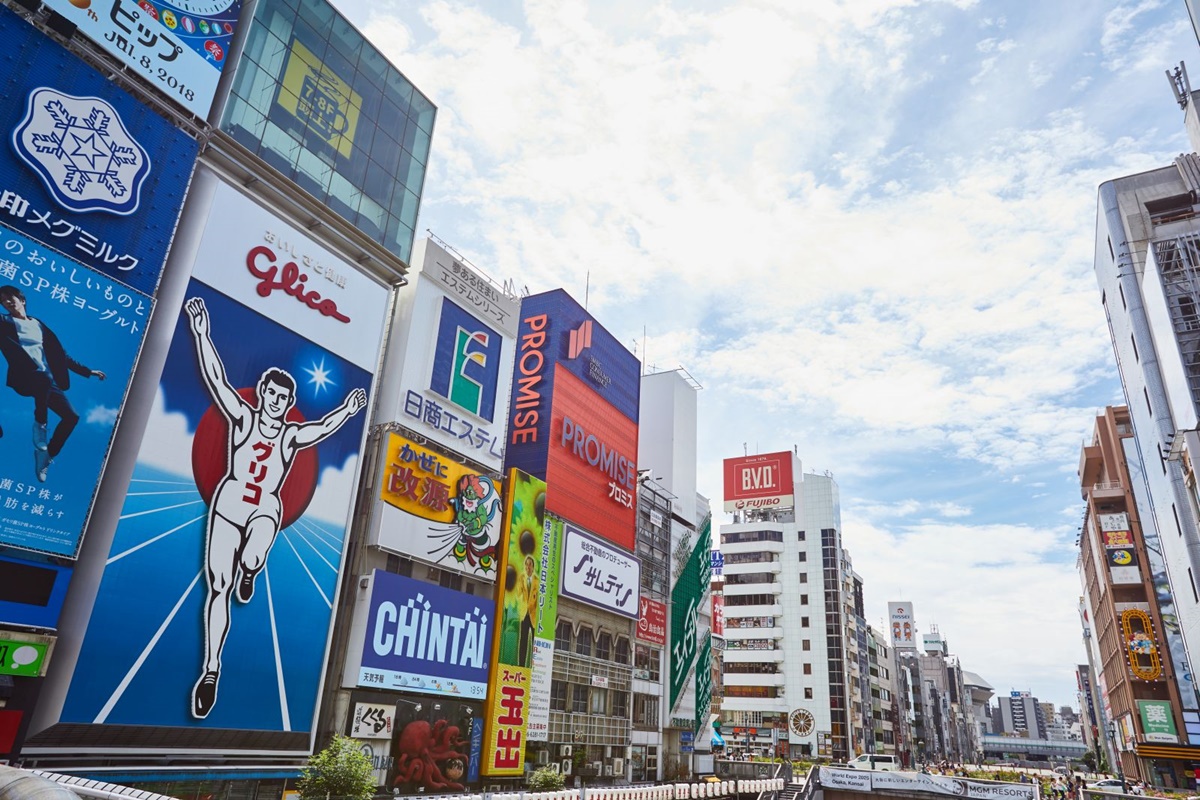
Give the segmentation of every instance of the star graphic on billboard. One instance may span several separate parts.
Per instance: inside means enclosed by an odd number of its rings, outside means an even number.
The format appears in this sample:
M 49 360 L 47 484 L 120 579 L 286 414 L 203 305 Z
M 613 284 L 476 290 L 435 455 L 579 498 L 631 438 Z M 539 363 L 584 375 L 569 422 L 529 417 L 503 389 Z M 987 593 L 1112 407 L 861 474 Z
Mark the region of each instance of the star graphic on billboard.
M 333 387 L 335 384 L 326 367 L 323 357 L 319 363 L 315 362 L 304 370 L 309 376 L 309 382 L 314 388 L 315 393 L 319 394 L 327 388 Z

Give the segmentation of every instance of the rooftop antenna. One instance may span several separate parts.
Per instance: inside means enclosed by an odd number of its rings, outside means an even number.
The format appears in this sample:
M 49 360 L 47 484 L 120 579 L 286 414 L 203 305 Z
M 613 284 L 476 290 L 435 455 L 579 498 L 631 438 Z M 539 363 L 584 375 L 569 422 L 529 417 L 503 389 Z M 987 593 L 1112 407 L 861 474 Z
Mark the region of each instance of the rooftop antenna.
M 1177 102 L 1181 109 L 1186 110 L 1190 100 L 1191 92 L 1190 83 L 1187 73 L 1185 64 L 1182 60 L 1174 71 L 1167 70 L 1166 75 L 1171 85 Z
M 585 301 L 584 306 L 585 310 L 587 310 L 590 291 L 590 270 L 588 270 L 586 274 L 585 281 Z
M 747 444 L 745 441 L 743 444 L 744 456 L 748 456 L 748 449 Z

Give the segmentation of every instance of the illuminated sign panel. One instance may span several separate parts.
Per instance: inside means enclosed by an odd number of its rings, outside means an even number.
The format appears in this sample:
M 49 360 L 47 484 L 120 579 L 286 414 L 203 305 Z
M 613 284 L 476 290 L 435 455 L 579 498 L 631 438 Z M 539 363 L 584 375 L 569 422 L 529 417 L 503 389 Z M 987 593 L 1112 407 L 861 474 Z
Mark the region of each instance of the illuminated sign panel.
M 556 366 L 550 443 L 546 470 L 548 509 L 629 550 L 635 548 L 637 424 L 598 399 L 575 375 L 564 370 L 561 364 Z
M 398 433 L 389 433 L 380 477 L 381 520 L 372 542 L 387 550 L 406 555 L 481 578 L 495 579 L 496 551 L 502 520 L 499 482 L 451 458 L 433 451 Z
M 343 157 L 350 158 L 362 105 L 362 98 L 349 84 L 327 66 L 298 39 L 293 38 L 276 100 L 276 104 L 301 123 L 319 139 Z
M 794 485 L 791 452 L 783 452 L 728 459 L 724 460 L 724 498 L 726 511 L 736 511 L 760 508 L 784 508 L 794 506 Z
M 542 583 L 545 527 L 545 482 L 516 470 L 507 472 L 505 503 L 505 520 L 499 567 L 501 582 L 496 601 L 497 628 L 492 653 L 485 732 L 483 776 L 518 776 L 524 773 L 526 735 L 531 711 L 532 674 L 538 629 L 539 609 L 544 609 L 542 594 L 547 587 Z
M 547 509 L 629 550 L 634 547 L 638 405 L 640 374 L 639 361 L 562 290 L 527 297 L 522 301 L 510 406 L 506 464 L 548 481 Z

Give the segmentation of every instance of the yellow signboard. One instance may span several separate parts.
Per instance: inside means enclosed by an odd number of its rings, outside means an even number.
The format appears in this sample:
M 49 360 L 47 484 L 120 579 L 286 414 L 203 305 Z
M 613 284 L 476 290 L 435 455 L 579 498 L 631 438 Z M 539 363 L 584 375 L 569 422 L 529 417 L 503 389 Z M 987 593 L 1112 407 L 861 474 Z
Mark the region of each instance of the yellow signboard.
M 500 489 L 491 478 L 453 459 L 433 451 L 397 433 L 390 433 L 380 487 L 380 500 L 412 516 L 390 524 L 377 543 L 389 550 L 414 554 L 423 559 L 477 573 L 489 574 L 495 569 L 496 546 L 501 526 Z
M 523 775 L 529 709 L 533 643 L 536 628 L 534 616 L 539 605 L 542 548 L 541 543 L 544 530 L 546 483 L 515 469 L 508 472 L 504 527 L 498 572 L 497 625 L 490 668 L 482 774 L 487 777 Z
M 302 43 L 297 39 L 293 39 L 282 79 L 282 90 L 278 93 L 277 104 L 318 135 L 343 157 L 350 158 L 363 100 L 342 78 L 333 72 Z

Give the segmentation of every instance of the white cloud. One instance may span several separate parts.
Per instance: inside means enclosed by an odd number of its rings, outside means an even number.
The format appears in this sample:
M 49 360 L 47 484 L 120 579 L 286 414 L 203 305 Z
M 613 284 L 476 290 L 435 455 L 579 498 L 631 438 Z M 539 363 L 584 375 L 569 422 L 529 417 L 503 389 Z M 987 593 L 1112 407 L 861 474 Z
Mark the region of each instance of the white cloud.
M 84 418 L 87 424 L 94 424 L 106 427 L 110 427 L 114 425 L 119 414 L 119 408 L 98 405 L 90 408 L 87 412 Z
M 1161 70 L 1175 62 L 1183 16 L 1154 1 L 1077 10 L 1070 25 L 1056 25 L 1054 7 L 1034 4 L 1000 18 L 978 4 L 888 0 L 676 7 L 667 2 L 631 12 L 538 0 L 499 11 L 485 4 L 436 0 L 411 8 L 361 7 L 366 31 L 440 108 L 419 228 L 429 226 L 499 278 L 513 277 L 535 291 L 562 286 L 579 296 L 590 282 L 590 308 L 616 336 L 661 369 L 683 364 L 701 382 L 701 490 L 719 499 L 719 461 L 749 442 L 767 451 L 798 444 L 805 463 L 838 472 L 847 510 L 846 538 L 874 597 L 887 572 L 873 552 L 903 553 L 901 575 L 922 585 L 918 605 L 978 661 L 989 658 L 983 628 L 994 627 L 1008 643 L 1028 638 L 1016 623 L 1031 607 L 1009 597 L 1014 584 L 1052 587 L 1034 615 L 1052 632 L 1054 653 L 1007 647 L 1002 674 L 981 673 L 1000 687 L 1021 669 L 1062 672 L 1055 700 L 1066 700 L 1078 646 L 1070 564 L 1070 535 L 1079 512 L 1073 469 L 1097 408 L 1121 398 L 1091 265 L 1097 184 L 1168 163 L 1183 140 Z M 975 496 L 955 486 L 888 490 L 880 477 L 944 461 L 977 473 L 987 491 Z M 1061 527 L 1018 526 L 994 521 L 1030 503 Z M 972 560 L 971 546 L 1004 566 Z
M 191 479 L 191 457 L 193 436 L 184 413 L 166 411 L 161 390 L 156 393 L 138 455 L 138 462 L 163 470 L 171 474 Z
M 332 465 L 326 466 L 321 469 L 317 487 L 310 505 L 305 513 L 339 528 L 346 525 L 349 517 L 350 506 L 355 496 L 355 484 L 358 456 L 354 454 L 347 457 L 344 463 L 339 466 Z

